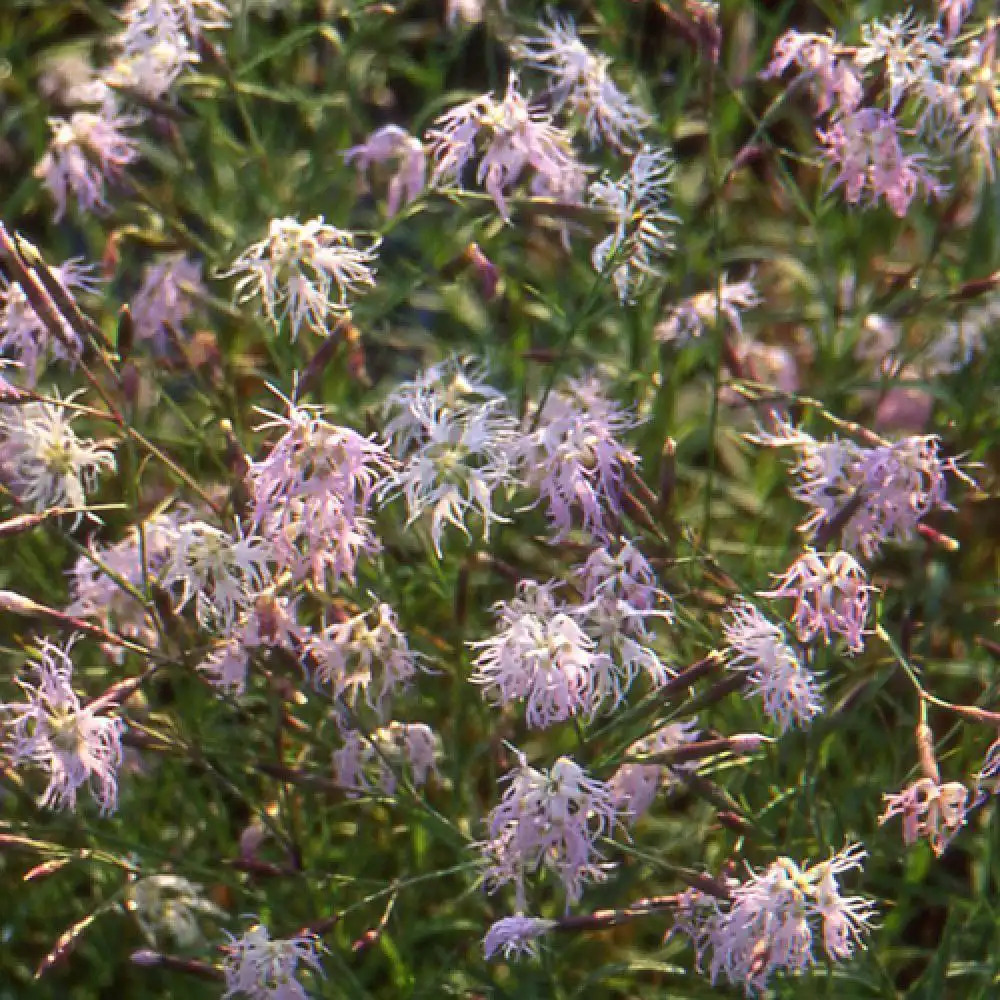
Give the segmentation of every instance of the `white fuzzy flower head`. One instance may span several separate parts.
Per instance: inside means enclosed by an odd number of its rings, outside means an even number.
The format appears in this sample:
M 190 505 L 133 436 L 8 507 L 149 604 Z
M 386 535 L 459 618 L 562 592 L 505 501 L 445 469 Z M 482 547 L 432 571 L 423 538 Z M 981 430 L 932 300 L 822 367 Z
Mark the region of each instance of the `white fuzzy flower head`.
M 5 748 L 13 764 L 30 763 L 43 769 L 48 774 L 48 785 L 40 800 L 43 807 L 75 810 L 78 788 L 87 783 L 103 814 L 113 812 L 117 806 L 117 774 L 122 758 L 121 735 L 125 725 L 121 719 L 102 714 L 112 705 L 82 705 L 72 686 L 73 666 L 69 653 L 71 642 L 63 649 L 45 640 L 40 647 L 41 658 L 34 667 L 37 683 L 17 681 L 27 699 L 23 702 L 0 705 L 0 717 L 6 730 Z
M 162 571 L 161 585 L 174 594 L 176 611 L 181 611 L 194 597 L 197 618 L 202 627 L 212 630 L 217 629 L 226 634 L 231 633 L 239 614 L 247 612 L 270 581 L 271 545 L 264 539 L 255 535 L 245 535 L 241 528 L 231 534 L 202 520 L 190 519 L 183 512 L 175 515 L 178 519 L 173 547 Z
M 169 874 L 157 874 L 140 878 L 127 887 L 127 908 L 133 913 L 142 932 L 151 946 L 156 947 L 161 944 L 174 943 L 182 948 L 190 948 L 204 940 L 198 917 L 225 918 L 226 912 L 206 898 L 203 887 L 181 876 Z
M 792 725 L 806 727 L 823 709 L 822 697 L 814 674 L 802 664 L 796 652 L 788 643 L 782 629 L 764 617 L 758 609 L 747 602 L 739 602 L 729 607 L 729 618 L 723 626 L 727 645 L 727 660 L 730 667 L 747 673 L 749 694 L 761 696 L 765 713 L 775 721 L 783 733 Z
M 223 966 L 226 989 L 223 999 L 240 996 L 253 1000 L 308 1000 L 309 996 L 297 978 L 300 964 L 322 976 L 323 972 L 320 956 L 322 945 L 314 936 L 302 934 L 290 939 L 271 939 L 266 927 L 257 923 L 238 938 L 226 932 L 230 943 L 223 948 L 226 957 Z
M 607 174 L 590 185 L 590 202 L 607 213 L 614 227 L 611 233 L 594 247 L 591 257 L 593 268 L 600 274 L 610 274 L 622 303 L 632 301 L 648 279 L 660 274 L 656 261 L 673 251 L 672 230 L 678 219 L 667 209 L 674 170 L 674 161 L 666 150 L 643 146 L 633 157 L 627 172 L 617 179 Z
M 542 772 L 528 766 L 526 757 L 518 751 L 519 765 L 502 779 L 507 785 L 501 803 L 487 817 L 489 839 L 478 845 L 483 857 L 487 884 L 492 891 L 504 884 L 515 882 L 518 911 L 525 908 L 525 875 L 543 868 L 552 871 L 564 886 L 568 906 L 580 900 L 585 882 L 604 880 L 607 867 L 597 849 L 597 841 L 612 833 L 618 819 L 612 792 L 605 783 L 592 778 L 569 757 L 560 757 L 549 772 Z
M 432 162 L 431 184 L 435 186 L 459 184 L 465 166 L 481 153 L 476 177 L 493 199 L 503 220 L 511 221 L 506 195 L 528 168 L 532 170 L 531 194 L 579 204 L 586 186 L 586 169 L 578 160 L 568 135 L 563 129 L 553 124 L 549 115 L 530 106 L 520 92 L 517 77 L 511 74 L 503 101 L 498 101 L 491 95 L 484 95 L 459 105 L 437 119 L 425 137 Z
M 31 403 L 17 406 L 0 407 L 0 469 L 22 504 L 38 512 L 52 507 L 85 508 L 86 494 L 96 489 L 100 471 L 115 471 L 116 465 L 110 442 L 79 438 L 72 427 L 76 414 L 57 403 Z
M 488 538 L 491 522 L 508 520 L 494 511 L 494 496 L 499 492 L 510 494 L 520 480 L 510 460 L 511 448 L 517 437 L 517 424 L 500 393 L 478 381 L 478 374 L 457 360 L 430 368 L 413 382 L 402 384 L 386 401 L 386 411 L 391 417 L 385 429 L 393 451 L 402 461 L 397 471 L 386 482 L 385 496 L 403 496 L 408 510 L 408 525 L 427 512 L 430 516 L 431 537 L 439 558 L 445 525 L 453 525 L 468 535 L 467 517 L 474 514 L 481 522 L 483 537 Z
M 596 144 L 602 138 L 614 147 L 620 149 L 640 139 L 642 130 L 652 122 L 650 116 L 623 93 L 611 79 L 609 72 L 611 62 L 608 57 L 591 52 L 581 41 L 572 19 L 553 15 L 550 23 L 540 23 L 538 36 L 518 38 L 512 46 L 512 54 L 527 65 L 548 75 L 551 80 L 551 94 L 557 107 L 568 105 L 581 117 L 592 144 Z
M 322 336 L 328 335 L 329 316 L 347 312 L 352 296 L 375 285 L 373 265 L 379 240 L 365 250 L 355 246 L 355 235 L 325 223 L 322 215 L 303 223 L 289 217 L 271 220 L 267 237 L 249 247 L 222 276 L 236 277 L 235 296 L 238 303 L 260 297 L 266 318 L 279 330 L 286 317 L 290 323 L 292 340 L 296 339 L 303 324 Z

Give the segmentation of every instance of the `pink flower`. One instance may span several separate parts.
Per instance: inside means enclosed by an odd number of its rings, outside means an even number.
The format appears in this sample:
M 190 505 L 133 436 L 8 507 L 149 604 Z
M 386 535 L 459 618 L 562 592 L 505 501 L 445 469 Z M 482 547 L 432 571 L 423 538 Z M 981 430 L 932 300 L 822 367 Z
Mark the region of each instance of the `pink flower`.
M 402 723 L 394 721 L 378 729 L 369 736 L 351 728 L 342 733 L 343 745 L 333 753 L 332 760 L 336 782 L 352 796 L 367 793 L 376 788 L 389 797 L 395 793 L 399 774 L 408 771 L 414 788 L 419 788 L 426 784 L 431 774 L 438 774 L 436 759 L 440 756 L 440 740 L 427 725 L 419 723 Z
M 485 878 L 492 891 L 504 884 L 514 881 L 518 911 L 525 909 L 525 875 L 544 867 L 552 871 L 563 884 L 568 906 L 580 900 L 585 882 L 605 879 L 607 874 L 596 845 L 600 839 L 611 834 L 616 824 L 617 812 L 612 794 L 607 785 L 590 777 L 569 757 L 560 757 L 549 772 L 540 772 L 528 766 L 526 757 L 518 751 L 519 766 L 503 779 L 507 786 L 500 804 L 493 809 L 487 819 L 489 839 L 479 844 L 485 867 Z
M 6 749 L 15 765 L 26 762 L 37 765 L 48 773 L 48 785 L 40 800 L 42 807 L 75 810 L 77 790 L 87 782 L 103 814 L 113 812 L 117 805 L 117 772 L 122 760 L 121 735 L 126 725 L 121 719 L 98 714 L 114 706 L 109 703 L 82 706 L 72 687 L 73 666 L 69 653 L 72 643 L 61 649 L 46 640 L 40 647 L 41 659 L 34 667 L 38 683 L 32 684 L 18 680 L 27 701 L 0 705 L 4 725 L 11 731 L 5 741 Z
M 909 846 L 924 837 L 928 840 L 935 854 L 939 856 L 944 852 L 953 837 L 966 822 L 968 795 L 968 789 L 960 782 L 939 783 L 927 777 L 918 780 L 899 793 L 883 796 L 886 808 L 879 818 L 880 826 L 896 815 L 902 816 L 904 845 Z
M 825 114 L 836 103 L 842 113 L 847 113 L 855 109 L 862 96 L 862 82 L 848 62 L 836 55 L 837 41 L 835 37 L 799 32 L 793 29 L 786 32 L 775 42 L 773 59 L 761 74 L 764 79 L 782 76 L 793 63 L 812 81 L 817 94 L 817 114 Z
M 53 134 L 47 151 L 36 167 L 35 172 L 43 181 L 55 200 L 57 208 L 55 219 L 59 221 L 66 212 L 68 194 L 74 195 L 82 212 L 104 210 L 109 207 L 105 199 L 105 182 L 120 180 L 125 166 L 137 160 L 139 153 L 136 141 L 125 134 L 124 130 L 141 123 L 141 116 L 117 113 L 112 106 L 105 104 L 99 112 L 80 111 L 73 113 L 68 121 L 61 118 L 49 118 L 49 126 Z
M 783 733 L 792 725 L 805 727 L 823 710 L 822 699 L 815 676 L 801 664 L 795 650 L 786 642 L 783 630 L 765 618 L 757 608 L 747 602 L 739 602 L 729 607 L 729 620 L 723 625 L 727 646 L 727 660 L 731 668 L 747 672 L 749 693 L 762 696 L 765 713 L 776 721 Z
M 402 205 L 415 201 L 424 189 L 426 181 L 426 157 L 422 143 L 397 125 L 387 125 L 374 131 L 365 143 L 349 148 L 343 155 L 346 164 L 356 161 L 359 172 L 367 172 L 373 164 L 394 163 L 396 169 L 389 182 L 386 213 L 391 219 Z
M 876 589 L 868 584 L 865 571 L 849 553 L 842 551 L 834 553 L 819 553 L 809 547 L 778 580 L 779 586 L 773 590 L 757 592 L 761 596 L 775 598 L 788 597 L 796 601 L 793 617 L 799 639 L 807 643 L 821 633 L 826 644 L 830 642 L 831 633 L 843 636 L 851 653 L 863 650 L 865 628 L 869 607 L 869 594 Z
M 821 153 L 834 173 L 831 190 L 843 186 L 847 200 L 852 204 L 865 203 L 875 205 L 883 196 L 895 215 L 901 218 L 906 215 L 910 204 L 922 189 L 926 198 L 940 198 L 947 189 L 924 164 L 927 158 L 925 153 L 905 153 L 900 140 L 898 124 L 892 113 L 877 108 L 865 107 L 837 118 L 828 130 L 817 132 L 821 142 Z
M 719 289 L 700 293 L 682 300 L 669 307 L 663 318 L 654 329 L 654 336 L 659 340 L 683 345 L 692 339 L 701 337 L 706 327 L 714 325 L 717 315 L 727 321 L 732 331 L 738 336 L 742 336 L 742 311 L 758 306 L 762 301 L 752 282 L 748 280 L 730 283 L 723 274 Z
M 566 131 L 552 124 L 550 116 L 531 108 L 519 91 L 517 77 L 511 74 L 503 101 L 498 102 L 489 94 L 459 105 L 437 119 L 426 137 L 433 165 L 431 183 L 436 186 L 459 183 L 464 167 L 482 151 L 476 178 L 491 196 L 505 221 L 511 221 L 505 195 L 529 166 L 534 172 L 531 188 L 532 194 L 553 197 L 565 202 L 579 203 L 586 185 L 586 169 L 579 163 Z
M 976 0 L 938 0 L 939 17 L 944 26 L 944 37 L 949 41 L 955 39 L 959 33 L 964 22 L 974 7 Z
M 541 413 L 528 413 L 525 433 L 514 446 L 514 454 L 528 484 L 537 488 L 547 504 L 549 518 L 557 540 L 564 538 L 572 527 L 574 510 L 582 515 L 584 528 L 601 540 L 609 539 L 615 529 L 614 522 L 620 514 L 626 468 L 638 464 L 638 456 L 619 441 L 619 436 L 639 423 L 632 415 L 605 396 L 596 376 L 581 379 L 571 379 L 565 389 L 550 394 Z
M 748 996 L 762 992 L 775 972 L 802 972 L 814 964 L 813 943 L 815 935 L 820 932 L 828 957 L 835 961 L 849 958 L 870 928 L 875 904 L 861 896 L 842 896 L 837 876 L 860 866 L 866 851 L 855 843 L 822 863 L 804 868 L 788 857 L 778 858 L 761 873 L 751 872 L 745 881 L 730 880 L 728 899 L 716 899 L 695 888 L 684 892 L 676 913 L 674 932 L 689 935 L 695 947 L 699 963 L 710 954 L 709 972 L 713 983 L 722 975 L 732 984 L 742 984 Z
M 152 341 L 157 352 L 166 353 L 170 341 L 170 330 L 180 333 L 182 325 L 192 311 L 194 298 L 206 293 L 201 277 L 201 266 L 182 254 L 166 257 L 144 269 L 142 283 L 132 302 L 132 313 L 137 339 Z

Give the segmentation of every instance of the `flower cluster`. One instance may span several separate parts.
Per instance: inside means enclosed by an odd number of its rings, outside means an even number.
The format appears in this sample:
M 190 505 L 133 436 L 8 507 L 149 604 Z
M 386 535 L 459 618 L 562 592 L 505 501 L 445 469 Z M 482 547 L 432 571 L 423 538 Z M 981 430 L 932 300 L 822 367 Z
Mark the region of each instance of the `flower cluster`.
M 478 845 L 483 857 L 485 880 L 492 890 L 510 882 L 514 883 L 518 911 L 523 912 L 526 900 L 525 875 L 544 867 L 561 881 L 569 905 L 579 900 L 585 882 L 604 880 L 607 870 L 597 849 L 598 840 L 611 834 L 617 822 L 617 811 L 612 793 L 606 784 L 592 778 L 570 758 L 561 756 L 547 773 L 529 767 L 525 755 L 518 751 L 518 766 L 505 777 L 506 787 L 502 800 L 487 817 L 488 839 Z
M 674 932 L 689 936 L 695 948 L 699 965 L 706 960 L 713 984 L 722 976 L 732 984 L 742 984 L 748 996 L 762 992 L 775 972 L 802 972 L 814 964 L 813 938 L 820 933 L 825 951 L 831 961 L 842 961 L 850 957 L 871 926 L 875 904 L 861 896 L 842 896 L 837 878 L 852 869 L 860 869 L 866 853 L 860 844 L 851 844 L 825 862 L 803 867 L 788 857 L 779 858 L 760 873 L 751 871 L 745 882 L 731 880 L 724 900 L 694 888 L 683 893 L 675 915 Z

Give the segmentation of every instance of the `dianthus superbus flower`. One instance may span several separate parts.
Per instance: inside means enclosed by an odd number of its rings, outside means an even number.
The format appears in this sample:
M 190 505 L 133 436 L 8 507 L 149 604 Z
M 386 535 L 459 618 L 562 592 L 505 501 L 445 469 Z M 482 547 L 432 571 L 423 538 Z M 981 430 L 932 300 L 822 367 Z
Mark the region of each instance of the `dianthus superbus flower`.
M 389 182 L 386 212 L 391 219 L 402 205 L 412 203 L 423 191 L 426 181 L 426 156 L 422 143 L 403 129 L 394 125 L 388 125 L 374 131 L 363 144 L 352 147 L 343 153 L 345 163 L 355 162 L 360 173 L 365 174 L 373 164 L 393 163 L 396 169 Z
M 222 947 L 226 957 L 223 963 L 226 989 L 223 1000 L 240 995 L 253 1000 L 308 1000 L 309 996 L 297 978 L 300 964 L 321 975 L 323 971 L 320 956 L 322 945 L 314 936 L 303 934 L 287 939 L 272 939 L 266 927 L 257 923 L 238 938 L 228 932 L 229 944 Z
M 650 124 L 651 118 L 645 111 L 629 99 L 615 84 L 609 75 L 611 61 L 607 56 L 592 53 L 581 41 L 572 20 L 552 15 L 551 23 L 541 22 L 539 36 L 519 37 L 512 46 L 512 54 L 527 65 L 543 72 L 551 78 L 550 92 L 556 107 L 568 105 L 581 116 L 592 144 L 603 138 L 614 147 L 621 148 L 628 142 L 639 140 L 642 130 Z
M 898 793 L 884 795 L 885 808 L 879 819 L 880 826 L 897 815 L 902 817 L 904 845 L 910 846 L 920 839 L 927 839 L 936 855 L 941 855 L 959 829 L 965 824 L 969 797 L 968 789 L 960 782 L 941 783 L 925 776 Z
M 355 246 L 355 234 L 327 224 L 320 215 L 302 224 L 293 218 L 272 219 L 266 238 L 250 246 L 222 276 L 236 277 L 235 294 L 237 301 L 244 302 L 259 296 L 268 320 L 278 329 L 287 317 L 291 327 L 291 339 L 295 341 L 303 324 L 322 336 L 327 336 L 329 315 L 345 312 L 349 307 L 351 296 L 375 284 L 373 265 L 379 240 L 365 250 Z
M 760 596 L 775 598 L 793 598 L 796 603 L 792 615 L 800 641 L 809 642 L 820 634 L 828 644 L 833 633 L 844 637 L 851 652 L 859 652 L 864 646 L 865 627 L 868 615 L 870 594 L 875 588 L 867 583 L 867 575 L 858 562 L 848 552 L 820 553 L 807 547 L 803 553 L 777 581 L 778 585 L 774 590 L 758 592 Z
M 487 94 L 457 106 L 437 119 L 427 133 L 426 140 L 432 162 L 431 184 L 441 186 L 460 183 L 464 167 L 477 156 L 481 156 L 476 177 L 493 199 L 502 217 L 509 222 L 510 214 L 505 196 L 527 168 L 533 169 L 531 193 L 569 203 L 580 202 L 586 183 L 586 170 L 578 160 L 567 132 L 552 123 L 550 116 L 530 106 L 520 92 L 517 78 L 512 73 L 503 101 Z
M 851 844 L 825 862 L 806 867 L 786 857 L 779 858 L 761 872 L 751 872 L 744 882 L 730 880 L 728 900 L 719 899 L 693 888 L 683 893 L 676 912 L 674 932 L 688 935 L 693 942 L 700 964 L 708 956 L 708 971 L 714 984 L 722 975 L 729 983 L 742 985 L 748 996 L 762 992 L 775 972 L 802 972 L 815 963 L 814 938 L 820 936 L 828 957 L 835 962 L 848 959 L 869 931 L 875 904 L 861 896 L 843 896 L 840 891 L 838 876 L 860 866 L 866 853 L 860 844 Z
M 343 744 L 332 754 L 332 763 L 336 782 L 352 796 L 378 789 L 386 795 L 393 795 L 397 785 L 397 774 L 407 771 L 415 788 L 424 786 L 432 773 L 437 773 L 436 759 L 440 754 L 440 740 L 430 727 L 421 723 L 404 723 L 393 721 L 367 735 L 352 729 L 342 732 Z
M 513 446 L 522 474 L 529 485 L 535 487 L 546 502 L 548 515 L 557 539 L 565 537 L 572 527 L 574 511 L 581 513 L 584 528 L 597 538 L 605 540 L 611 536 L 615 521 L 620 514 L 626 468 L 638 464 L 638 457 L 618 439 L 637 424 L 636 418 L 605 396 L 597 377 L 591 377 L 569 380 L 566 387 L 549 395 L 540 414 L 529 411 L 525 433 Z
M 205 292 L 201 277 L 201 265 L 182 254 L 177 254 L 166 257 L 144 269 L 141 286 L 132 300 L 132 315 L 136 336 L 140 340 L 152 341 L 154 348 L 160 353 L 166 352 L 170 341 L 170 331 L 181 333 L 182 324 L 192 312 L 195 297 Z
M 747 673 L 749 693 L 761 695 L 765 712 L 776 721 L 783 732 L 793 725 L 805 727 L 823 710 L 822 697 L 813 672 L 801 664 L 798 654 L 787 642 L 783 630 L 763 616 L 759 610 L 748 602 L 742 601 L 729 607 L 729 616 L 723 627 L 727 645 L 727 661 L 731 668 Z
M 37 512 L 53 507 L 85 508 L 86 494 L 96 489 L 100 472 L 116 470 L 116 461 L 109 441 L 96 441 L 79 437 L 71 426 L 77 414 L 57 403 L 30 403 L 21 405 L 0 407 L 0 469 L 22 504 Z M 65 401 L 71 403 L 73 395 Z
M 723 275 L 718 290 L 702 292 L 684 299 L 669 307 L 662 320 L 654 329 L 654 336 L 659 340 L 683 345 L 693 338 L 701 337 L 706 328 L 714 325 L 717 314 L 727 321 L 734 334 L 742 336 L 742 311 L 760 305 L 762 300 L 750 280 L 731 282 Z
M 122 758 L 121 735 L 125 726 L 121 719 L 104 714 L 113 704 L 82 705 L 72 686 L 73 666 L 69 653 L 71 644 L 61 648 L 45 640 L 40 647 L 40 660 L 33 666 L 38 682 L 17 681 L 27 699 L 23 702 L 0 705 L 0 717 L 6 730 L 5 746 L 13 764 L 32 763 L 48 773 L 48 785 L 40 800 L 42 807 L 75 810 L 78 788 L 87 783 L 103 814 L 113 812 L 117 805 L 117 774 Z
M 528 955 L 534 955 L 537 951 L 537 940 L 557 925 L 556 921 L 540 918 L 521 915 L 514 915 L 497 920 L 489 929 L 483 942 L 485 960 L 491 959 L 497 952 L 502 951 L 504 958 L 508 960 Z
M 528 767 L 526 756 L 518 751 L 518 766 L 502 780 L 507 784 L 502 800 L 491 812 L 487 820 L 489 839 L 478 845 L 483 857 L 486 881 L 491 890 L 514 881 L 518 911 L 525 908 L 525 876 L 542 868 L 552 871 L 564 886 L 568 906 L 580 899 L 585 881 L 602 881 L 606 876 L 606 868 L 597 849 L 597 841 L 612 833 L 618 817 L 611 791 L 606 784 L 592 778 L 569 757 L 560 757 L 548 773 Z

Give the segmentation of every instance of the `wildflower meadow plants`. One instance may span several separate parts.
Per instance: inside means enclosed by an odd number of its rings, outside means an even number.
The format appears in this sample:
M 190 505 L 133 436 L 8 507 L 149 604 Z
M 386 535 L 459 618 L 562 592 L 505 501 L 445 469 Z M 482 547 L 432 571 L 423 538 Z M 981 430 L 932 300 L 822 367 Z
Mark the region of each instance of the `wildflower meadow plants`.
M 690 0 L 598 0 L 590 6 L 485 0 L 429 4 L 279 0 L 15 0 L 0 12 L 0 794 L 0 999 L 430 997 L 994 997 L 1000 968 L 995 945 L 1000 637 L 1000 244 L 998 19 L 992 3 L 720 4 Z

